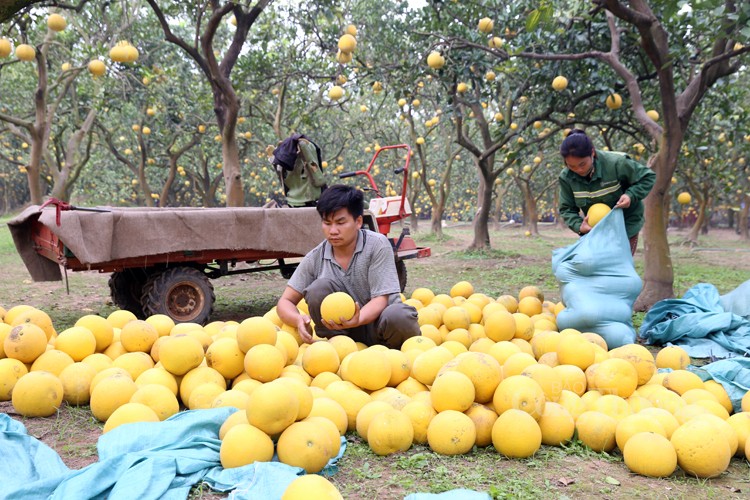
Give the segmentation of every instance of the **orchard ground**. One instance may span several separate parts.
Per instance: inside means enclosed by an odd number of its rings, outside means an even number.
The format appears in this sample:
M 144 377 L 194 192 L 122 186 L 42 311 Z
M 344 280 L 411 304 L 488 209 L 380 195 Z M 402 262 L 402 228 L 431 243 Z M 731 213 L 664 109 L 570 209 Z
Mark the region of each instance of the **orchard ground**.
M 650 479 L 629 473 L 618 451 L 608 455 L 592 452 L 576 440 L 563 448 L 544 446 L 530 459 L 509 461 L 491 448 L 477 449 L 466 455 L 454 457 L 437 455 L 424 446 L 414 446 L 407 452 L 378 458 L 355 433 L 348 433 L 349 445 L 332 480 L 345 498 L 401 498 L 412 492 L 439 492 L 458 487 L 489 491 L 496 498 L 576 497 L 746 498 L 750 488 L 750 469 L 747 461 L 734 458 L 727 472 L 712 480 L 697 480 L 678 471 L 667 479 Z M 427 287 L 438 293 L 447 293 L 456 281 L 469 280 L 477 291 L 492 296 L 517 293 L 525 285 L 538 285 L 549 300 L 558 301 L 561 296 L 550 266 L 551 250 L 574 243 L 576 235 L 553 224 L 540 226 L 540 237 L 526 237 L 521 226 L 500 225 L 491 230 L 492 250 L 485 252 L 465 251 L 473 236 L 470 224 L 447 227 L 441 241 L 425 232 L 428 223 L 422 222 L 422 231 L 413 234 L 419 244 L 432 247 L 432 258 L 408 261 L 407 296 L 416 287 Z M 0 220 L 0 305 L 6 308 L 25 303 L 48 312 L 58 332 L 73 325 L 84 314 L 107 315 L 116 309 L 109 298 L 108 275 L 94 272 L 68 273 L 70 293 L 66 293 L 65 282 L 33 283 L 13 246 L 4 218 Z M 750 278 L 750 246 L 731 230 L 715 230 L 701 237 L 698 248 L 680 244 L 687 232 L 676 230 L 669 233 L 675 276 L 675 293 L 679 296 L 698 282 L 714 283 L 723 294 Z M 15 414 L 10 402 L 0 403 L 0 410 L 23 422 L 30 433 L 56 450 L 70 468 L 81 468 L 97 460 L 96 443 L 102 428 L 86 407 L 62 407 L 55 417 L 30 419 Z M 250 316 L 261 315 L 273 306 L 287 283 L 278 273 L 267 272 L 226 277 L 214 281 L 217 300 L 212 320 L 241 320 Z M 191 492 L 191 498 L 224 498 L 199 485 Z M 641 250 L 636 256 L 636 267 L 642 275 L 643 256 Z M 634 314 L 634 323 L 640 325 L 642 314 Z

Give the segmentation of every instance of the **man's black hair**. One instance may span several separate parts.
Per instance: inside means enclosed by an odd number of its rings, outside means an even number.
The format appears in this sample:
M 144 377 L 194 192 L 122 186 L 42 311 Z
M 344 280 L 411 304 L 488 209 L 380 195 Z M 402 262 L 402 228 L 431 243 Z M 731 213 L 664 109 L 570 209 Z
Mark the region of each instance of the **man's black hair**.
M 560 152 L 564 159 L 570 156 L 581 158 L 591 156 L 594 150 L 593 144 L 590 138 L 586 135 L 584 131 L 579 129 L 573 129 L 563 141 L 560 147 Z
M 364 207 L 364 199 L 363 192 L 351 186 L 337 184 L 329 187 L 321 194 L 316 206 L 318 212 L 322 218 L 333 215 L 338 210 L 345 207 L 354 219 L 363 215 Z

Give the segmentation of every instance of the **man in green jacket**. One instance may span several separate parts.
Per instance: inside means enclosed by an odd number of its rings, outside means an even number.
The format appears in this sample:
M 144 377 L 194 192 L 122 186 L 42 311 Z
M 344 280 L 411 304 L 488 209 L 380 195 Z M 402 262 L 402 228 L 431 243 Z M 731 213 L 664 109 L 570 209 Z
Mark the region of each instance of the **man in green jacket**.
M 638 234 L 644 222 L 644 207 L 642 201 L 649 193 L 655 183 L 655 172 L 632 159 L 624 153 L 596 151 L 590 138 L 581 130 L 575 129 L 566 137 L 559 149 L 567 167 L 559 174 L 560 196 L 560 214 L 570 229 L 582 236 L 592 230 L 585 215 L 593 204 L 603 203 L 612 208 L 622 208 L 632 254 L 635 255 L 638 239 Z

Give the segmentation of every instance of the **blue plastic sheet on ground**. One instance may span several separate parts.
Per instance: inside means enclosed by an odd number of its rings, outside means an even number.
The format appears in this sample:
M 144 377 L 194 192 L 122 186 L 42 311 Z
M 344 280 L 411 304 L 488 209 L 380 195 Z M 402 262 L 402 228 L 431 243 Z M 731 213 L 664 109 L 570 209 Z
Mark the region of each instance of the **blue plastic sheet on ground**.
M 726 391 L 732 402 L 734 413 L 742 411 L 741 406 L 742 397 L 750 390 L 750 358 L 742 358 L 736 357 L 717 361 L 698 367 L 691 367 L 691 371 L 700 376 L 702 380 L 712 379 L 720 383 Z
M 571 328 L 584 332 L 593 332 L 602 336 L 610 349 L 634 342 L 636 336 L 632 321 L 632 306 L 642 287 L 642 282 L 635 269 L 621 209 L 614 209 L 608 214 L 586 235 L 570 246 L 554 250 L 552 258 L 553 271 L 561 287 L 561 295 L 566 308 L 557 315 L 558 329 Z
M 481 492 L 465 489 L 455 489 L 440 493 L 414 493 L 405 497 L 404 500 L 490 500 L 491 496 L 486 492 Z
M 232 491 L 231 497 L 241 500 L 253 498 L 279 499 L 289 483 L 299 475 L 304 473 L 303 469 L 275 462 L 257 463 L 230 469 L 221 468 L 219 453 L 221 442 L 218 438 L 219 428 L 235 408 L 212 409 L 181 412 L 163 422 L 130 424 L 121 426 L 101 436 L 97 446 L 100 461 L 79 470 L 70 470 L 62 461 L 56 452 L 35 438 L 28 435 L 23 425 L 4 414 L 0 414 L 0 448 L 2 455 L 0 462 L 0 498 L 9 499 L 50 498 L 55 499 L 174 499 L 186 499 L 193 485 L 203 481 L 216 491 Z M 339 455 L 330 461 L 328 467 L 334 467 L 346 448 L 344 438 Z
M 698 284 L 688 290 L 681 299 L 667 299 L 657 302 L 646 315 L 640 329 L 640 335 L 650 344 L 660 345 L 672 343 L 685 349 L 692 358 L 728 358 L 734 356 L 750 355 L 750 321 L 742 316 L 730 311 L 725 310 L 725 303 L 741 312 L 750 298 L 750 282 L 746 282 L 729 294 L 722 297 L 714 285 L 705 283 Z

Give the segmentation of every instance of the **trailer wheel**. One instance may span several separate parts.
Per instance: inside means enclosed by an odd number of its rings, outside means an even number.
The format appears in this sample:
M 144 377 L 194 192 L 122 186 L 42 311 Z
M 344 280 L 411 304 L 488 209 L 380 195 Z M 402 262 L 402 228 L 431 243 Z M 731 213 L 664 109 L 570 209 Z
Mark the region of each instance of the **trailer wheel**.
M 144 313 L 141 302 L 142 291 L 148 277 L 147 271 L 142 269 L 127 269 L 117 272 L 113 272 L 109 279 L 110 294 L 113 302 L 120 309 L 131 311 L 139 318 L 144 318 Z
M 401 292 L 403 293 L 406 287 L 407 281 L 407 271 L 405 263 L 403 260 L 396 260 L 396 268 Z
M 142 303 L 144 312 L 148 315 L 164 314 L 172 318 L 176 323 L 191 322 L 202 324 L 206 323 L 212 312 L 215 296 L 213 286 L 207 276 L 199 270 L 191 267 L 173 267 L 152 275 L 143 288 Z

